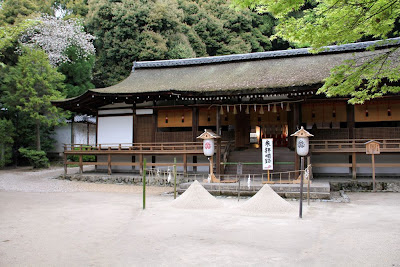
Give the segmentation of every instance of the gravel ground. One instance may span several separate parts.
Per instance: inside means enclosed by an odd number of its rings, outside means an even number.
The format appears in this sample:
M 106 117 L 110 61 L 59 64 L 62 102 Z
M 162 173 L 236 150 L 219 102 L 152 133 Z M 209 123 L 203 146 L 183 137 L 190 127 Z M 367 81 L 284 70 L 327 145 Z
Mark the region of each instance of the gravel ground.
M 52 179 L 63 172 L 60 167 L 42 171 L 24 169 L 0 171 L 0 266 L 191 266 L 377 266 L 400 267 L 400 193 L 349 193 L 351 203 L 313 202 L 306 208 L 302 220 L 295 216 L 251 216 L 243 214 L 239 207 L 245 202 L 232 198 L 217 198 L 224 204 L 219 208 L 209 210 L 189 209 L 177 209 L 171 206 L 174 197 L 162 193 L 171 188 L 149 187 L 145 210 L 142 209 L 142 186 L 97 184 Z
M 47 169 L 39 170 L 35 170 L 29 167 L 21 168 L 4 170 L 0 170 L 0 191 L 34 192 L 42 193 L 59 192 L 110 192 L 133 193 L 138 193 L 142 192 L 142 186 L 137 186 L 122 184 L 101 184 L 84 182 L 80 182 L 55 179 L 65 171 L 60 167 L 54 167 Z M 172 191 L 172 189 L 168 187 L 161 187 L 147 186 L 146 189 L 148 194 L 159 194 Z M 74 173 L 78 172 L 78 168 L 68 168 L 69 173 Z M 89 170 L 93 167 L 86 167 L 85 170 Z

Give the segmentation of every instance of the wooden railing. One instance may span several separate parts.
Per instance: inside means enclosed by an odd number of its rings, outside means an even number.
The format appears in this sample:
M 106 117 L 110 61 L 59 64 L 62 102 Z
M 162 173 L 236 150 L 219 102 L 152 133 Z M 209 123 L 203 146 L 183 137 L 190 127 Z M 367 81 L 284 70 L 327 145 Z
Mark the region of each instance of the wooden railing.
M 365 143 L 372 139 L 348 139 L 326 140 L 314 140 L 310 139 L 310 151 L 318 153 L 365 153 L 366 149 Z M 381 153 L 390 152 L 400 152 L 400 139 L 373 139 L 381 143 L 380 148 Z
M 112 154 L 172 154 L 176 154 L 189 153 L 198 154 L 203 153 L 203 144 L 200 142 L 179 142 L 175 143 L 124 143 L 116 144 L 118 143 L 102 144 L 95 145 L 73 144 L 64 144 L 64 153 L 69 154 L 77 154 L 75 155 L 84 154 L 90 155 L 101 154 L 110 154 L 110 150 Z M 227 145 L 224 141 L 222 145 Z
M 203 142 L 177 142 L 173 143 L 132 143 L 110 144 L 87 145 L 83 144 L 64 144 L 64 173 L 67 174 L 67 165 L 78 165 L 80 169 L 80 173 L 83 173 L 83 165 L 107 166 L 108 170 L 108 174 L 111 174 L 111 166 L 126 166 L 131 167 L 138 166 L 142 172 L 143 167 L 143 160 L 145 155 L 181 155 L 183 158 L 183 162 L 175 164 L 178 166 L 183 166 L 185 174 L 187 171 L 187 167 L 190 166 L 196 167 L 201 166 L 209 166 L 209 162 L 203 163 L 191 163 L 187 162 L 187 156 L 190 155 L 203 154 Z M 111 159 L 113 155 L 139 156 L 136 161 L 128 162 L 122 162 Z M 84 162 L 83 157 L 84 155 L 107 156 L 107 161 L 102 161 Z M 157 163 L 148 162 L 147 166 L 153 167 L 162 166 L 171 166 L 172 163 Z M 78 162 L 68 160 L 68 156 L 78 156 L 79 160 Z M 224 151 L 228 144 L 226 141 L 221 141 L 221 150 Z M 171 162 L 173 158 L 171 156 Z

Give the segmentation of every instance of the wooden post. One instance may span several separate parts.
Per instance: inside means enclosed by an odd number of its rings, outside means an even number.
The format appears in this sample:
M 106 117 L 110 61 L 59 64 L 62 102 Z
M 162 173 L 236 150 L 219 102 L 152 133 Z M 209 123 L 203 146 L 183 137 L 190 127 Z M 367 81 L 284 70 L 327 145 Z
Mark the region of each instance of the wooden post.
M 209 162 L 210 160 L 210 176 L 213 177 L 213 156 L 211 156 Z
M 357 173 L 356 166 L 356 154 L 354 151 L 352 154 L 352 179 L 355 180 L 356 180 Z
M 139 154 L 139 164 L 140 174 L 143 174 L 143 154 Z
M 221 163 L 221 138 L 219 138 L 217 139 L 217 143 L 216 160 L 216 174 L 219 175 L 221 174 L 220 170 L 221 166 L 220 167 Z
M 308 179 L 307 192 L 307 200 L 309 206 L 310 204 L 310 186 L 311 172 L 311 168 L 309 168 L 309 167 L 311 163 L 311 160 L 309 155 L 307 158 L 307 167 L 309 171 Z
M 82 174 L 83 172 L 83 156 L 81 155 L 79 155 L 79 173 Z
M 372 170 L 373 186 L 373 192 L 376 192 L 376 188 L 375 175 L 375 163 L 374 154 L 370 155 L 372 156 Z
M 174 159 L 173 171 L 174 173 L 174 199 L 176 199 L 176 180 L 177 176 L 176 165 L 176 156 Z
M 192 141 L 195 142 L 196 142 L 198 133 L 199 115 L 198 108 L 196 107 L 192 107 Z
M 187 153 L 183 154 L 183 163 L 184 175 L 188 174 L 187 173 L 187 154 L 185 154 Z
M 143 182 L 143 210 L 145 209 L 146 203 L 146 159 L 144 159 L 143 166 L 144 166 L 143 177 L 142 184 Z
M 108 175 L 111 175 L 112 174 L 111 167 L 111 155 L 109 152 L 108 157 L 108 164 L 107 162 L 108 170 Z
M 64 176 L 68 175 L 67 174 L 67 156 L 64 152 L 63 158 L 64 156 Z

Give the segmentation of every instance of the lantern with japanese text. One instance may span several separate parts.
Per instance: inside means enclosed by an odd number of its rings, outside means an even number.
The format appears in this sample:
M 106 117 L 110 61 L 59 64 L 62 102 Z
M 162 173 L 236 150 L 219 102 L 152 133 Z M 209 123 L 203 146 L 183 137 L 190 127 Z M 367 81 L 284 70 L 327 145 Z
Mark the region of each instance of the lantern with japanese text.
M 203 151 L 204 155 L 208 157 L 210 162 L 210 171 L 209 180 L 214 182 L 218 181 L 213 173 L 213 165 L 214 145 L 214 139 L 219 138 L 221 137 L 210 130 L 206 129 L 205 129 L 204 133 L 197 137 L 199 139 L 203 139 Z
M 307 156 L 309 151 L 309 137 L 310 137 L 314 136 L 311 134 L 302 127 L 304 126 L 301 126 L 301 129 L 297 131 L 293 134 L 290 136 L 294 136 L 297 137 L 296 142 L 296 151 L 299 156 Z

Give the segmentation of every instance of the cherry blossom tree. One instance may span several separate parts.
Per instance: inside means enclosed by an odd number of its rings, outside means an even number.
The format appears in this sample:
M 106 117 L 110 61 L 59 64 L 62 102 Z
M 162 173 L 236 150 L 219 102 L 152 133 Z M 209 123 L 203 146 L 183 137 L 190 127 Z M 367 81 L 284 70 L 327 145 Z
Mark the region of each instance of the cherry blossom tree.
M 66 52 L 69 47 L 74 47 L 78 58 L 86 59 L 95 54 L 95 48 L 93 44 L 94 36 L 85 32 L 82 24 L 76 19 L 63 20 L 53 16 L 43 15 L 37 19 L 39 23 L 29 28 L 26 32 L 20 39 L 21 45 L 36 48 L 40 48 L 44 50 L 48 56 L 51 65 L 58 66 L 66 62 L 71 62 L 71 61 Z

